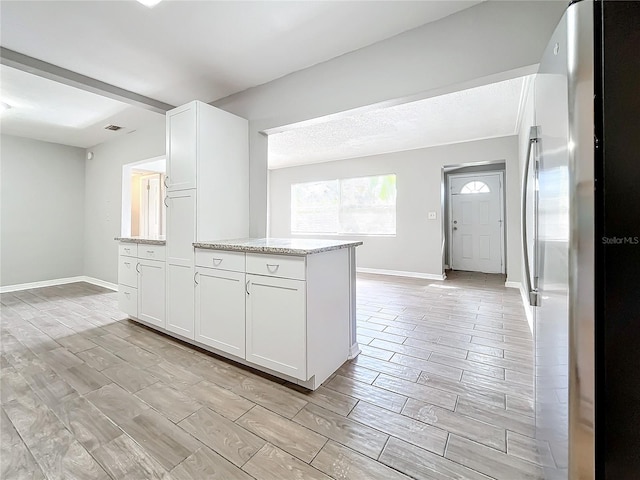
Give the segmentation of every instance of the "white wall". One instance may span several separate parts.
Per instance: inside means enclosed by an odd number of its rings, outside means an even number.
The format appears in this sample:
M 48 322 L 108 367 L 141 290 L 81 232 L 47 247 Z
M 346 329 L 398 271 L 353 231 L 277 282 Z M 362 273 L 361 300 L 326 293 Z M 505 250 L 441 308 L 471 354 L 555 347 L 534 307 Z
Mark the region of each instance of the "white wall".
M 84 275 L 117 284 L 118 247 L 114 238 L 121 235 L 122 165 L 164 155 L 166 147 L 165 119 L 160 116 L 158 122 L 148 128 L 131 133 L 89 149 L 94 153 L 93 159 L 86 161 L 86 175 L 82 182 L 85 188 L 85 209 L 84 209 L 86 232 L 84 240 Z
M 519 212 L 519 176 L 518 137 L 512 136 L 501 138 L 449 145 L 304 166 L 286 168 L 270 171 L 270 232 L 273 237 L 290 237 L 290 220 L 291 184 L 310 181 L 393 173 L 397 175 L 397 235 L 393 237 L 347 237 L 364 241 L 364 245 L 357 249 L 357 267 L 421 273 L 438 276 L 442 274 L 442 246 L 443 236 L 441 218 L 441 182 L 443 166 L 486 161 L 505 161 L 506 168 L 507 272 L 509 281 L 519 281 L 521 269 L 519 250 L 520 235 Z M 438 220 L 427 220 L 427 211 L 437 211 Z
M 566 7 L 565 1 L 490 1 L 378 43 L 215 102 L 213 104 L 250 120 L 251 192 L 251 235 L 265 236 L 267 217 L 267 140 L 260 132 L 268 129 L 377 103 L 415 96 L 426 97 L 488 82 L 487 76 L 495 81 L 534 72 L 549 38 Z
M 2 135 L 0 151 L 1 159 L 0 168 L 1 188 L 0 209 L 0 230 L 1 256 L 0 285 L 5 286 L 79 276 L 83 274 L 84 202 L 85 150 L 78 148 L 6 135 Z

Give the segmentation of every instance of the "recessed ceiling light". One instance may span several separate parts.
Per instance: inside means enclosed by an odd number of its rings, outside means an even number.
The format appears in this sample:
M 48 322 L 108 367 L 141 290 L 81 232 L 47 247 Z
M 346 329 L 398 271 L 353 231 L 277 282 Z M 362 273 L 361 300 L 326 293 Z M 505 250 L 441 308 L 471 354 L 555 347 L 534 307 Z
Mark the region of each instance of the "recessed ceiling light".
M 136 0 L 140 3 L 144 5 L 149 8 L 152 8 L 158 4 L 162 0 Z
M 6 103 L 2 102 L 0 102 L 0 112 L 3 112 L 10 109 L 12 107 Z

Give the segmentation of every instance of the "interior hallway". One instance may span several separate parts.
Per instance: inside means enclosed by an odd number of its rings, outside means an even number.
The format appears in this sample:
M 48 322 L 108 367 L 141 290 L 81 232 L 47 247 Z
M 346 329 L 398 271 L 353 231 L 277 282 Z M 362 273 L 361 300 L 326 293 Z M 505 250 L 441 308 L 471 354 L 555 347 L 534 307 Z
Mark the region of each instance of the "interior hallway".
M 368 275 L 358 277 L 358 333 L 362 354 L 346 364 L 313 394 L 191 347 L 127 320 L 117 308 L 117 293 L 82 283 L 2 294 L 2 437 L 1 478 L 174 479 L 356 479 L 541 479 L 542 465 L 554 462 L 548 451 L 539 458 L 533 444 L 533 345 L 518 290 L 505 288 L 503 276 L 450 272 L 447 282 Z

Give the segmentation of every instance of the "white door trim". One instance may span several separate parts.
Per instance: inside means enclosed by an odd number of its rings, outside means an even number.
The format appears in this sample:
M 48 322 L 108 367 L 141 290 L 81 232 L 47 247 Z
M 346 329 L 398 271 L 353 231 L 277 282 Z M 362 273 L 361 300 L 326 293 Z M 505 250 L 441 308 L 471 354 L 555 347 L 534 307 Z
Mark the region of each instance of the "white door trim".
M 448 238 L 447 245 L 449 265 L 453 264 L 453 251 L 452 247 L 453 243 L 453 227 L 451 219 L 453 205 L 452 192 L 450 183 L 452 178 L 468 178 L 472 179 L 483 176 L 490 175 L 499 175 L 500 187 L 499 198 L 500 196 L 500 215 L 501 219 L 500 226 L 500 243 L 501 265 L 501 273 L 505 274 L 506 265 L 505 250 L 505 206 L 504 177 L 504 171 L 480 171 L 482 172 L 453 174 L 448 175 L 447 180 L 448 192 L 447 190 L 448 212 L 447 218 L 448 228 Z

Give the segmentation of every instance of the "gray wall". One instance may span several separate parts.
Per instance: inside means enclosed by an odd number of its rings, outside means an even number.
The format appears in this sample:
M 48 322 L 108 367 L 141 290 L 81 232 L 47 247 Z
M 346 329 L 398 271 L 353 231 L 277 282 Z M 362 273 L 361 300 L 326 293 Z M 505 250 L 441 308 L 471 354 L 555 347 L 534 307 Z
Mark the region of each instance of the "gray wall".
M 215 102 L 213 104 L 250 120 L 251 194 L 251 235 L 265 236 L 267 216 L 267 139 L 259 132 L 272 128 L 382 102 L 418 97 L 423 98 L 477 85 L 535 72 L 547 42 L 568 4 L 563 1 L 489 1 L 445 18 L 364 48 Z
M 94 157 L 86 162 L 86 175 L 82 182 L 85 189 L 85 217 L 86 233 L 84 241 L 84 275 L 117 284 L 118 249 L 114 237 L 120 236 L 121 230 L 122 180 L 122 165 L 159 156 L 166 154 L 164 116 L 159 116 L 158 122 L 148 128 L 131 133 L 89 149 L 94 153 Z
M 78 276 L 83 275 L 85 150 L 79 148 L 17 137 L 2 135 L 0 150 L 1 159 L 0 168 L 0 243 L 1 257 L 0 284 L 4 286 Z
M 443 166 L 485 161 L 504 161 L 506 166 L 506 181 L 507 265 L 508 281 L 519 281 L 521 269 L 519 253 L 519 177 L 518 136 L 506 137 L 395 153 L 274 170 L 270 171 L 270 232 L 273 237 L 290 236 L 290 220 L 291 184 L 295 183 L 348 177 L 395 173 L 397 177 L 397 233 L 395 237 L 346 237 L 364 241 L 364 245 L 357 249 L 357 267 L 421 273 L 431 275 L 442 275 L 442 249 L 443 235 L 441 219 L 441 183 Z M 428 211 L 437 211 L 438 220 L 427 220 Z

